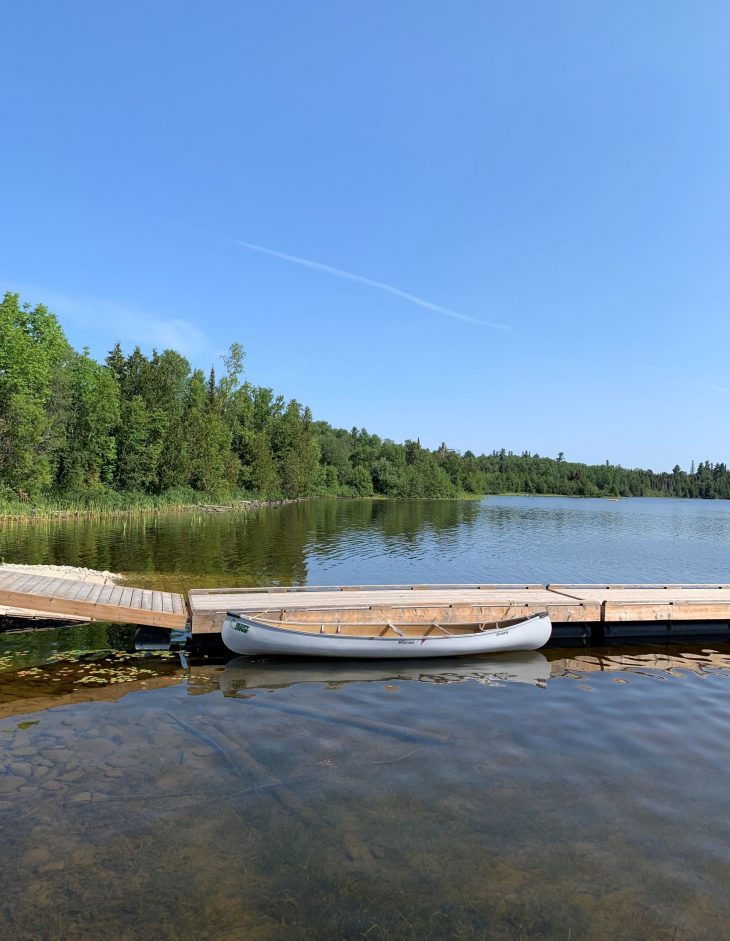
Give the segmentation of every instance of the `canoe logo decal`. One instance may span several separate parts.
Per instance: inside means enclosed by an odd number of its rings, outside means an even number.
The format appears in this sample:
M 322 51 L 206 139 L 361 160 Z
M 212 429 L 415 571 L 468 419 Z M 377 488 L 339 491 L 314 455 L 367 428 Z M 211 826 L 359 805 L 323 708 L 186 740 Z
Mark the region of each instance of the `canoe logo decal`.
M 238 622 L 234 622 L 233 626 L 235 630 L 246 634 L 249 630 L 249 625 L 245 624 L 242 624 Z
M 398 644 L 405 645 L 411 645 L 415 644 L 415 640 L 404 640 L 402 639 L 397 641 Z

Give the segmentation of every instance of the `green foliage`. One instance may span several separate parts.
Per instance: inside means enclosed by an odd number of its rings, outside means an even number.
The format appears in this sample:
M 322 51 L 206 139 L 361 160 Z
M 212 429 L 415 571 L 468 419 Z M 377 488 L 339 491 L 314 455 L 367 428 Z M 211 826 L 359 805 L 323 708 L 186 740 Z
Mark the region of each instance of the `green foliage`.
M 242 493 L 268 499 L 322 495 L 448 498 L 464 494 L 503 493 L 560 494 L 579 496 L 638 496 L 655 495 L 730 499 L 730 473 L 725 465 L 702 462 L 686 474 L 678 465 L 670 473 L 568 462 L 561 451 L 556 459 L 497 450 L 489 454 L 459 453 L 442 444 L 435 452 L 423 447 L 417 439 L 398 444 L 358 428 L 339 429 L 313 419 L 310 409 L 244 380 L 244 348 L 235 343 L 223 360 L 224 372 L 220 379 L 212 368 L 207 377 L 174 350 L 154 351 L 149 358 L 137 347 L 128 356 L 117 343 L 103 365 L 71 349 L 55 316 L 44 307 L 21 304 L 18 294 L 6 294 L 0 305 L 0 505 L 51 507 L 81 506 L 101 512 L 132 506 L 158 506 L 233 498 Z
M 264 432 L 254 432 L 251 439 L 251 443 L 247 458 L 245 482 L 249 490 L 264 499 L 271 499 L 278 498 L 281 494 L 281 481 L 268 438 Z
M 31 398 L 44 405 L 48 400 L 56 370 L 65 362 L 72 352 L 70 347 L 56 318 L 42 304 L 32 308 L 27 304 L 20 305 L 19 294 L 6 293 L 0 305 L 0 407 L 6 406 L 11 396 L 17 394 L 27 399 Z
M 110 369 L 97 363 L 85 352 L 73 358 L 64 377 L 67 384 L 67 407 L 65 440 L 59 455 L 59 482 L 63 489 L 76 492 L 92 489 L 113 481 L 117 452 L 117 434 L 120 415 L 120 395 L 117 380 Z
M 14 393 L 7 399 L 0 421 L 0 478 L 8 489 L 25 498 L 37 498 L 53 481 L 47 443 L 50 430 L 50 421 L 41 403 L 30 396 Z
M 131 399 L 121 402 L 120 421 L 116 436 L 116 461 L 115 486 L 121 490 L 137 490 L 142 491 L 150 489 L 155 485 L 162 440 L 159 427 L 161 415 L 157 410 L 151 412 L 141 395 L 134 395 Z
M 222 416 L 214 373 L 212 369 L 207 383 L 201 370 L 196 370 L 190 379 L 184 422 L 189 471 L 188 482 L 195 489 L 208 491 L 222 498 L 228 496 L 235 488 L 237 476 L 237 467 L 231 451 L 232 435 Z

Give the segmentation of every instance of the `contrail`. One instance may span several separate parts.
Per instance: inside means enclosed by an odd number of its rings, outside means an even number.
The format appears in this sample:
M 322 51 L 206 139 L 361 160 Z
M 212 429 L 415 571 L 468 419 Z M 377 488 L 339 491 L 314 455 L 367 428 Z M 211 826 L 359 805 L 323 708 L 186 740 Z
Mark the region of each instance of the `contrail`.
M 422 307 L 455 319 L 503 331 L 509 332 L 510 328 L 505 324 L 477 319 L 445 307 L 441 306 L 389 284 L 347 271 L 319 262 L 275 250 L 256 244 L 234 239 L 236 243 L 245 248 L 305 267 L 371 287 L 388 293 Z

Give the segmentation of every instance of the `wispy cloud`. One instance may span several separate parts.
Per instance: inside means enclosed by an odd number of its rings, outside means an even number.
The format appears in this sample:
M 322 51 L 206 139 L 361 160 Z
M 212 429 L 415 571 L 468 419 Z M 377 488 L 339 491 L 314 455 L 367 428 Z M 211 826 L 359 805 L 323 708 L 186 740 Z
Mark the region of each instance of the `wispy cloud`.
M 160 316 L 127 304 L 109 300 L 82 293 L 65 293 L 35 285 L 15 284 L 4 282 L 3 288 L 21 293 L 21 300 L 44 304 L 60 318 L 63 325 L 71 324 L 97 336 L 101 335 L 108 344 L 118 341 L 159 349 L 172 348 L 187 356 L 213 353 L 213 348 L 205 332 L 192 323 L 182 318 Z
M 254 243 L 233 239 L 237 244 L 247 249 L 304 267 L 370 287 L 393 295 L 421 307 L 454 319 L 510 333 L 510 327 L 502 323 L 475 318 L 437 304 L 387 283 L 376 280 L 320 262 L 268 248 Z
M 730 388 L 723 386 L 716 385 L 704 382 L 699 383 L 699 385 L 707 389 L 725 394 L 730 394 Z
M 723 394 L 730 395 L 730 387 L 718 384 L 710 383 L 703 381 L 698 381 L 690 379 L 688 383 L 689 386 L 696 389 L 705 389 Z M 651 363 L 634 361 L 634 362 L 627 364 L 643 371 L 651 371 L 656 373 L 660 373 L 665 376 L 667 375 L 667 369 L 666 365 L 659 366 Z

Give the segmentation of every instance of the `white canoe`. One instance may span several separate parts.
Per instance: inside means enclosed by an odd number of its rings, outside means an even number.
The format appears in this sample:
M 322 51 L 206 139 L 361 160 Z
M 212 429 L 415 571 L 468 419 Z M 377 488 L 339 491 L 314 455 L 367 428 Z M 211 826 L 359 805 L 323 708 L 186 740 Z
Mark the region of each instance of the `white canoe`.
M 342 621 L 273 620 L 269 613 L 255 616 L 229 612 L 223 624 L 222 638 L 226 646 L 235 653 L 242 655 L 275 655 L 356 658 L 383 658 L 392 659 L 458 656 L 511 651 L 534 650 L 544 645 L 550 637 L 552 629 L 549 616 L 545 613 L 529 617 L 498 622 L 446 623 L 436 622 L 422 623 L 397 619 L 397 611 L 391 609 L 391 617 L 384 623 Z

